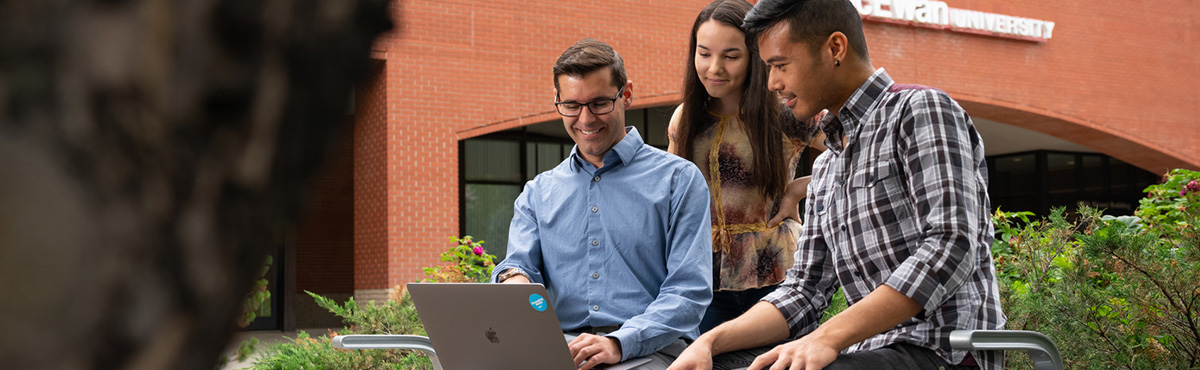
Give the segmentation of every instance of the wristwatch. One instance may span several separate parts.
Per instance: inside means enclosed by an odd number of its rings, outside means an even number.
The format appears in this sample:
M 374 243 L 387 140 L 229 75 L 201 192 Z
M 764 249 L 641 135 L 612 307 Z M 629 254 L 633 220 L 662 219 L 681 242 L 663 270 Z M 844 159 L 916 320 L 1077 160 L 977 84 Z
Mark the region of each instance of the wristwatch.
M 525 275 L 521 269 L 517 268 L 511 268 L 506 271 L 497 277 L 497 282 L 503 282 L 508 279 L 515 276 L 520 275 Z

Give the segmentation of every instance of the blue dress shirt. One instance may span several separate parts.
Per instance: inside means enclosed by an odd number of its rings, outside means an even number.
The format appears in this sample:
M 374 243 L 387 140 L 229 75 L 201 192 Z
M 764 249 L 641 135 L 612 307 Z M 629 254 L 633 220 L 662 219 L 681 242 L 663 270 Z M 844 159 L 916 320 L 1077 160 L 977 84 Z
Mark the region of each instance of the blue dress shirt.
M 698 325 L 712 297 L 712 255 L 709 192 L 700 171 L 691 162 L 645 144 L 635 129 L 627 126 L 627 135 L 603 156 L 604 166 L 598 169 L 580 157 L 577 146 L 563 163 L 529 181 L 515 203 L 506 259 L 496 266 L 491 280 L 510 268 L 521 268 L 533 282 L 545 285 L 563 330 L 620 325 L 620 329 L 606 335 L 620 340 L 622 360 L 654 353 L 682 336 L 693 340 L 698 334 Z

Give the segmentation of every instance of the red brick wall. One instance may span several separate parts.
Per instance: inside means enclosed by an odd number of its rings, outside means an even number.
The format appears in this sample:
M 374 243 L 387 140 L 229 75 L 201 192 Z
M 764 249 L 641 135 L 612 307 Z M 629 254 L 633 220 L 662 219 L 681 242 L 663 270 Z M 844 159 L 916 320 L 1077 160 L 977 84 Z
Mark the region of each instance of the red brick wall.
M 555 59 L 568 45 L 584 37 L 593 37 L 612 44 L 625 59 L 634 85 L 635 106 L 664 105 L 677 99 L 687 33 L 693 18 L 706 1 L 662 1 L 652 5 L 631 1 L 587 2 L 536 2 L 508 0 L 481 2 L 472 0 L 430 1 L 403 1 L 397 9 L 400 26 L 396 33 L 380 38 L 377 49 L 385 50 L 387 60 L 388 230 L 389 285 L 422 279 L 421 267 L 436 265 L 438 255 L 451 245 L 445 237 L 458 233 L 458 140 L 486 133 L 556 118 L 552 113 L 553 88 L 550 71 Z M 359 285 L 357 289 L 374 289 L 384 287 Z
M 310 190 L 308 201 L 304 206 L 296 231 L 296 270 L 302 273 L 296 274 L 294 292 L 302 294 L 305 290 L 323 294 L 334 293 L 352 293 L 354 289 L 354 248 L 355 230 L 353 178 L 354 174 L 354 153 L 351 140 L 348 138 L 331 149 L 333 153 Z
M 372 64 L 369 78 L 356 92 L 354 134 L 354 205 L 354 262 L 353 287 L 360 289 L 380 289 L 388 286 L 387 278 L 389 259 L 387 250 L 388 242 L 387 211 L 388 207 L 387 190 L 387 99 L 384 75 L 385 61 L 375 60 Z
M 634 88 L 635 108 L 671 104 L 677 100 L 691 21 L 708 0 L 671 1 L 405 0 L 394 8 L 400 26 L 396 32 L 380 38 L 376 47 L 386 64 L 386 246 L 387 282 L 364 278 L 356 280 L 356 289 L 377 289 L 422 278 L 421 267 L 437 264 L 437 255 L 450 246 L 445 237 L 458 231 L 458 140 L 556 118 L 551 106 L 553 92 L 550 69 L 560 52 L 576 40 L 590 36 L 609 43 L 624 57 Z M 948 0 L 950 7 L 1056 21 L 1054 37 L 1043 44 L 888 24 L 867 22 L 866 31 L 875 67 L 885 67 L 898 82 L 937 86 L 961 101 L 973 116 L 1001 121 L 1073 141 L 1158 173 L 1168 167 L 1200 168 L 1200 144 L 1194 123 L 1200 112 L 1193 89 L 1200 84 L 1200 58 L 1196 28 L 1200 15 L 1189 0 L 1172 0 L 1143 5 L 1121 2 L 1006 0 Z
M 868 44 L 876 67 L 885 67 L 896 81 L 936 86 L 958 99 L 971 114 L 1045 133 L 1080 144 L 1157 173 L 1176 167 L 1200 168 L 1200 142 L 1196 122 L 1200 109 L 1194 89 L 1200 84 L 1200 36 L 1196 27 L 1200 22 L 1200 10 L 1193 1 L 1177 0 L 1140 4 L 1120 2 L 1005 0 L 949 0 L 950 7 L 1047 20 L 1057 22 L 1052 40 L 1041 44 L 881 23 L 867 23 Z

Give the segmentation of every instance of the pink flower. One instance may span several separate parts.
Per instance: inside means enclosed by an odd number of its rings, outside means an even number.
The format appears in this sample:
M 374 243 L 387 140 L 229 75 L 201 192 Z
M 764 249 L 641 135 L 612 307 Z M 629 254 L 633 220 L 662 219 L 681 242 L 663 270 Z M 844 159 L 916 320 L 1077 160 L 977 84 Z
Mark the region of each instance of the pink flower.
M 1200 192 L 1200 184 L 1195 180 L 1191 180 L 1186 186 L 1187 189 L 1191 191 L 1196 191 Z
M 475 246 L 473 249 L 473 253 L 476 255 L 483 255 L 484 251 L 482 247 L 478 246 Z

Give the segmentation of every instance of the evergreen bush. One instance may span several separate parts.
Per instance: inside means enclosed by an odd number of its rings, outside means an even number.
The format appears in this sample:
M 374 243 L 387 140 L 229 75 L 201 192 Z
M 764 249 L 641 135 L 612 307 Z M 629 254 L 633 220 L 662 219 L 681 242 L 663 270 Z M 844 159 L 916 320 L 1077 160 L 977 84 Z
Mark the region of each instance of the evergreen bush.
M 421 352 L 405 350 L 347 350 L 337 349 L 332 346 L 332 338 L 338 335 L 355 334 L 405 334 L 426 335 L 410 296 L 402 287 L 396 286 L 387 301 L 381 303 L 370 301 L 363 305 L 351 298 L 343 304 L 311 292 L 306 292 L 315 299 L 317 304 L 342 319 L 346 328 L 317 337 L 313 337 L 302 331 L 295 338 L 269 345 L 254 363 L 251 369 L 260 370 L 308 370 L 424 369 L 432 369 L 431 361 Z M 449 238 L 456 245 L 443 253 L 441 259 L 454 264 L 424 269 L 429 277 L 426 281 L 443 282 L 487 282 L 494 266 L 494 257 L 482 249 L 483 241 L 476 241 L 470 236 Z
M 997 233 L 992 249 L 999 277 L 1004 310 L 1009 318 L 1008 329 L 1040 331 L 1055 340 L 1068 368 L 1105 369 L 1193 369 L 1200 366 L 1200 245 L 1195 226 L 1200 204 L 1200 172 L 1175 170 L 1165 176 L 1162 184 L 1149 186 L 1134 216 L 1112 216 L 1082 205 L 1069 220 L 1061 208 L 1038 220 L 1029 212 L 996 212 L 993 218 Z M 1017 368 L 1028 367 L 1026 358 L 1010 358 L 1009 364 Z

